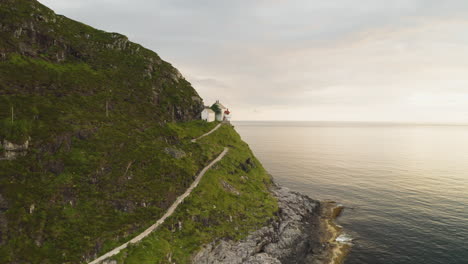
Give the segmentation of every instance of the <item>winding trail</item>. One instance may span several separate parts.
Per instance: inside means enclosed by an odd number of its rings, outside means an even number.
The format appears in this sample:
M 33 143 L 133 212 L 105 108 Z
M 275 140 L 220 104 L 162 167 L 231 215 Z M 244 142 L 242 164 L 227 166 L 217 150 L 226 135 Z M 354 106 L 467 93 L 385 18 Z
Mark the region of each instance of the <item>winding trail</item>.
M 194 189 L 199 183 L 202 178 L 207 171 L 218 162 L 226 155 L 229 150 L 226 146 L 222 153 L 208 165 L 201 170 L 197 176 L 195 180 L 185 192 L 185 193 L 178 197 L 176 200 L 166 212 L 156 223 L 151 226 L 134 238 L 118 247 L 110 251 L 98 258 L 88 263 L 89 264 L 97 264 L 108 258 L 117 254 L 122 250 L 128 247 L 129 244 L 134 244 L 140 241 L 147 236 L 161 225 L 169 217 L 170 217 L 187 196 L 189 196 Z M 198 138 L 200 138 L 213 132 L 222 124 L 219 124 L 215 129 Z
M 195 139 L 192 139 L 191 142 L 194 143 L 198 140 L 204 137 L 209 135 L 217 130 L 223 123 L 221 123 L 219 124 L 211 130 L 208 132 Z

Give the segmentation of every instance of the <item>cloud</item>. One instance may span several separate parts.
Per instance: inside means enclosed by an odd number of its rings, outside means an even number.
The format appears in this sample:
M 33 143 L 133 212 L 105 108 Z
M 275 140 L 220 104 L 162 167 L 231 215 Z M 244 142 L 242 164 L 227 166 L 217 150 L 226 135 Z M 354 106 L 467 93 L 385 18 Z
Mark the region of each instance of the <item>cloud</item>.
M 465 98 L 468 93 L 468 35 L 464 33 L 468 25 L 468 2 L 453 0 L 390 0 L 341 0 L 319 1 L 293 0 L 241 0 L 237 1 L 217 0 L 190 1 L 186 0 L 60 0 L 41 0 L 60 13 L 102 29 L 119 32 L 155 51 L 179 69 L 202 95 L 207 103 L 220 99 L 232 108 L 236 119 L 350 120 L 413 121 L 451 121 L 468 122 L 468 106 L 463 106 L 458 98 Z M 435 103 L 438 98 L 452 103 Z

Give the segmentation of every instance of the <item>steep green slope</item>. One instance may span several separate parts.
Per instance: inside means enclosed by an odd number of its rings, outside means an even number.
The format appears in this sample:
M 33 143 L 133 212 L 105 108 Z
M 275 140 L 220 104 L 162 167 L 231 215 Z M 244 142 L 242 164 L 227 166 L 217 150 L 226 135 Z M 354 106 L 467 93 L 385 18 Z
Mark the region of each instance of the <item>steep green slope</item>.
M 214 174 L 203 183 L 204 192 L 189 202 L 194 211 L 178 213 L 176 220 L 190 217 L 186 227 L 200 235 L 195 237 L 189 233 L 179 233 L 178 241 L 194 243 L 189 249 L 174 250 L 175 259 L 183 263 L 201 243 L 224 236 L 237 237 L 272 217 L 276 205 L 266 191 L 270 179 L 232 128 L 225 127 L 212 137 L 213 142 L 193 144 L 188 140 L 210 130 L 217 124 L 196 121 L 204 103 L 189 83 L 168 63 L 160 59 L 157 54 L 129 41 L 122 35 L 100 31 L 58 15 L 34 0 L 1 0 L 0 5 L 0 239 L 0 263 L 83 263 L 126 241 L 152 224 L 191 183 L 198 171 L 219 153 L 222 145 L 228 144 L 235 149 L 217 170 L 220 176 L 244 194 L 236 197 L 223 193 Z M 26 153 L 11 160 L 4 159 L 9 143 L 22 144 L 29 143 Z M 256 164 L 249 184 L 239 186 L 237 181 L 240 173 L 252 164 Z M 166 253 L 181 245 L 166 238 L 167 247 L 154 257 L 154 262 L 165 262 Z M 227 211 L 206 211 L 206 206 L 222 201 L 226 203 L 217 207 Z M 128 261 L 141 256 L 136 247 L 128 257 Z M 252 211 L 256 205 L 264 204 L 265 209 L 257 214 Z M 228 224 L 224 213 L 231 215 L 235 225 Z M 242 226 L 239 221 L 251 223 Z
M 221 152 L 224 146 L 229 146 L 229 152 L 218 164 L 205 175 L 200 184 L 176 211 L 162 226 L 138 244 L 132 246 L 111 259 L 115 259 L 120 263 L 132 264 L 159 263 L 189 263 L 193 255 L 199 250 L 202 245 L 221 239 L 237 240 L 246 237 L 249 232 L 259 229 L 272 219 L 278 210 L 278 206 L 268 189 L 272 183 L 271 178 L 256 159 L 246 143 L 244 143 L 232 127 L 225 125 L 215 132 L 195 143 L 201 146 L 210 146 Z
M 0 90 L 4 95 L 13 94 L 28 97 L 35 96 L 59 98 L 61 103 L 70 107 L 69 112 L 75 115 L 72 121 L 65 116 L 59 116 L 65 121 L 77 123 L 83 118 L 101 122 L 106 115 L 105 107 L 107 102 L 111 117 L 130 116 L 153 121 L 176 120 L 190 120 L 197 117 L 203 105 L 196 92 L 177 70 L 168 63 L 161 60 L 157 54 L 129 41 L 126 37 L 119 34 L 103 32 L 55 14 L 50 10 L 33 0 L 2 0 L 0 4 Z M 10 103 L 21 109 L 38 98 L 30 98 L 29 102 L 19 101 L 12 98 L 2 98 L 2 113 Z M 40 112 L 41 116 L 58 117 L 53 108 Z M 46 101 L 44 104 L 54 105 L 55 102 Z M 25 110 L 25 114 L 34 114 Z
M 57 15 L 36 1 L 15 0 L 0 2 L 0 129 L 0 139 L 20 144 L 31 138 L 28 154 L 13 161 L 0 160 L 0 263 L 18 262 L 47 263 L 78 262 L 104 248 L 116 238 L 125 238 L 143 228 L 162 213 L 172 200 L 188 186 L 199 167 L 212 157 L 198 155 L 191 157 L 189 148 L 185 158 L 176 159 L 167 154 L 163 149 L 180 144 L 178 134 L 166 122 L 195 120 L 203 104 L 196 92 L 171 65 L 163 61 L 154 53 L 128 41 L 124 36 L 100 31 Z M 194 129 L 202 133 L 211 127 L 201 123 Z M 13 122 L 10 116 L 13 109 Z

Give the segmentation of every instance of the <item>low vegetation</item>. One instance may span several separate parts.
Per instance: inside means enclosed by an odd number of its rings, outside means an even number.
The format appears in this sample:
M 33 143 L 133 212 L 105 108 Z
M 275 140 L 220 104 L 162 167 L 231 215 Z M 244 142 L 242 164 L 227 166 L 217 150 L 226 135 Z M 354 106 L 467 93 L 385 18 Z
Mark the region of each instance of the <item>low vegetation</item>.
M 16 144 L 22 144 L 28 140 L 31 132 L 31 123 L 26 120 L 19 120 L 13 121 L 9 118 L 0 121 L 0 141 L 4 139 Z
M 0 0 L 0 134 L 0 138 L 19 144 L 30 139 L 28 153 L 13 160 L 2 160 L 3 150 L 0 146 L 0 263 L 82 263 L 121 244 L 151 225 L 193 181 L 197 172 L 219 154 L 224 146 L 231 146 L 229 156 L 207 174 L 197 190 L 170 221 L 147 242 L 159 250 L 152 262 L 167 262 L 167 253 L 180 263 L 187 262 L 190 256 L 201 244 L 217 238 L 228 237 L 238 239 L 273 216 L 276 205 L 266 190 L 270 179 L 233 129 L 225 126 L 215 133 L 193 144 L 189 140 L 207 132 L 217 124 L 197 121 L 204 104 L 197 93 L 178 71 L 154 53 L 118 34 L 101 31 L 58 15 L 35 0 Z M 136 263 L 139 258 L 149 261 L 149 256 L 138 245 L 119 257 L 130 263 Z M 240 196 L 224 191 L 226 184 L 237 190 Z M 171 225 L 182 221 L 182 228 L 176 232 Z M 12 108 L 15 116 L 11 121 Z
M 189 263 L 192 255 L 198 251 L 202 245 L 220 239 L 229 239 L 238 240 L 243 238 L 250 232 L 258 229 L 272 219 L 277 211 L 277 203 L 268 190 L 272 180 L 261 165 L 254 157 L 248 146 L 241 140 L 239 136 L 231 127 L 223 126 L 217 131 L 196 144 L 215 146 L 218 151 L 222 150 L 223 146 L 230 146 L 230 150 L 226 157 L 205 175 L 200 184 L 190 196 L 179 206 L 174 215 L 167 220 L 164 225 L 138 244 L 132 246 L 115 257 L 120 263 L 136 264 L 149 263 Z

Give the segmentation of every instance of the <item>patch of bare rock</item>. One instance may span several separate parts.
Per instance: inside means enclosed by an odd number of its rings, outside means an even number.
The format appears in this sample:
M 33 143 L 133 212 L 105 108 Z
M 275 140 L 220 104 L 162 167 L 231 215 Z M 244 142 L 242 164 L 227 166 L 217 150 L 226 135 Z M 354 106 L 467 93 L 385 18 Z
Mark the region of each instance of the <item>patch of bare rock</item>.
M 216 264 L 220 263 L 239 264 L 270 264 L 293 263 L 329 263 L 330 247 L 324 238 L 323 221 L 321 203 L 306 196 L 283 187 L 275 186 L 272 191 L 278 200 L 279 206 L 278 218 L 266 226 L 252 233 L 246 239 L 239 241 L 234 241 L 220 240 L 207 245 L 199 252 L 195 255 L 192 262 L 195 263 Z

